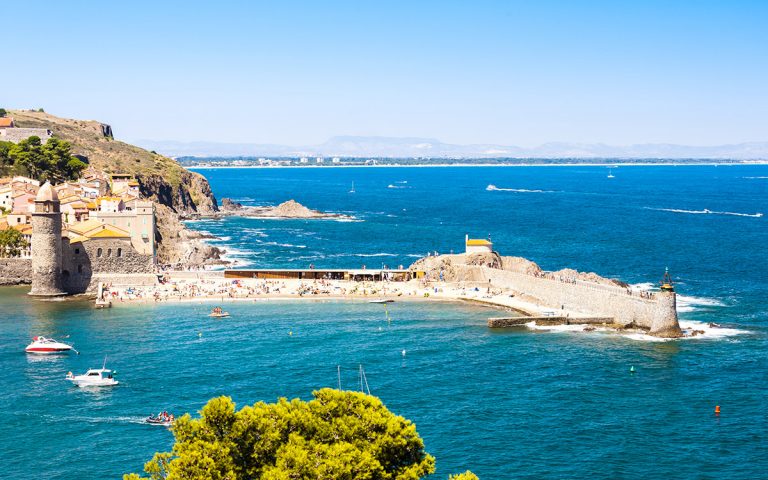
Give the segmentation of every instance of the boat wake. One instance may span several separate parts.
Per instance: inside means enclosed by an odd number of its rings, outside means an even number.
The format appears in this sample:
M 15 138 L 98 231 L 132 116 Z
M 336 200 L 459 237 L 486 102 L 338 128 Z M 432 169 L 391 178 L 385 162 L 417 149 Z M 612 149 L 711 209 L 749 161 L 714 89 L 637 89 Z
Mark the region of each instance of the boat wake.
M 492 184 L 490 184 L 486 187 L 486 191 L 500 191 L 522 193 L 557 193 L 556 191 L 536 189 L 525 189 L 505 188 L 501 188 L 496 186 Z
M 389 189 L 406 189 L 411 188 L 411 187 L 404 185 L 398 185 L 390 184 L 386 187 Z
M 41 415 L 37 414 L 29 414 L 29 416 L 47 423 L 51 422 L 78 423 L 103 424 L 103 423 L 116 424 L 141 424 L 145 423 L 146 416 L 123 416 L 105 417 L 83 416 L 64 416 L 45 414 Z M 19 414 L 23 416 L 28 414 Z
M 674 213 L 693 214 L 704 215 L 702 214 L 716 215 L 720 215 L 735 216 L 744 217 L 759 218 L 763 217 L 763 213 L 758 212 L 753 214 L 745 213 L 734 212 L 720 211 L 713 211 L 708 209 L 698 210 L 674 209 L 661 208 L 645 207 L 646 209 L 660 211 L 670 212 Z

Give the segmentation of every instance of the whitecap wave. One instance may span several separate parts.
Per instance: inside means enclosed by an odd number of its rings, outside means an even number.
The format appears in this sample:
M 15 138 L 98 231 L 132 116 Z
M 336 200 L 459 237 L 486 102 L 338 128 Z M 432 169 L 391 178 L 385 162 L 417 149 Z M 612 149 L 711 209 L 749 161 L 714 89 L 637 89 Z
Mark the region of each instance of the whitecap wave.
M 286 243 L 281 243 L 272 241 L 268 242 L 260 242 L 258 241 L 256 242 L 266 246 L 276 246 L 288 248 L 307 248 L 306 245 L 297 245 Z
M 227 246 L 223 248 L 224 253 L 221 255 L 221 259 L 225 261 L 230 262 L 230 266 L 241 267 L 251 265 L 254 263 L 246 257 L 255 256 L 255 252 L 237 249 L 230 246 Z
M 492 184 L 490 184 L 486 187 L 486 191 L 501 191 L 521 193 L 557 193 L 554 191 L 549 190 L 533 189 L 527 189 L 505 188 L 501 188 L 496 186 Z
M 759 218 L 763 217 L 763 213 L 758 212 L 753 214 L 748 213 L 744 213 L 723 211 L 713 211 L 708 209 L 698 210 L 674 209 L 665 208 L 661 208 L 645 207 L 646 209 L 659 211 L 663 211 L 667 212 L 688 214 L 707 215 L 718 215 L 735 216 L 744 217 Z
M 721 301 L 713 298 L 682 295 L 678 293 L 676 297 L 677 307 L 677 311 L 680 313 L 687 313 L 710 307 L 726 307 L 727 305 Z M 653 283 L 648 282 L 630 285 L 630 289 L 634 291 L 645 291 L 654 292 L 658 291 L 657 286 Z
M 527 328 L 533 330 L 565 333 L 574 332 L 584 332 L 585 328 L 593 328 L 592 332 L 603 332 L 611 330 L 608 328 L 595 325 L 583 324 L 543 325 L 537 325 L 535 321 L 532 321 L 525 324 Z
M 677 308 L 678 312 L 686 313 L 698 310 L 704 307 L 725 307 L 726 305 L 719 300 L 710 298 L 689 296 L 677 294 Z
M 750 331 L 735 328 L 719 326 L 712 324 L 697 321 L 681 320 L 679 323 L 684 335 L 683 337 L 677 338 L 662 338 L 656 337 L 640 332 L 629 333 L 622 335 L 626 338 L 637 341 L 654 342 L 663 342 L 685 340 L 710 340 L 721 339 L 751 333 Z

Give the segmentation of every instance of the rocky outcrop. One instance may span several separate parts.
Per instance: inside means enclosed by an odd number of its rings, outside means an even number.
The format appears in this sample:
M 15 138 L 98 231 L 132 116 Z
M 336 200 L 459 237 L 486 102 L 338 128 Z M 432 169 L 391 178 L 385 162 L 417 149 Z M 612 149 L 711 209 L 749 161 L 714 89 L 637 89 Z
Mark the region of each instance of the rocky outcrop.
M 222 198 L 220 210 L 225 211 L 236 211 L 242 209 L 243 205 L 241 203 L 235 202 L 228 198 Z
M 236 216 L 262 218 L 285 219 L 352 219 L 353 217 L 340 214 L 324 212 L 307 208 L 294 200 L 289 200 L 273 207 L 264 207 L 244 206 L 225 198 L 222 202 L 222 208 L 217 212 L 209 214 L 202 213 L 202 216 L 215 217 Z

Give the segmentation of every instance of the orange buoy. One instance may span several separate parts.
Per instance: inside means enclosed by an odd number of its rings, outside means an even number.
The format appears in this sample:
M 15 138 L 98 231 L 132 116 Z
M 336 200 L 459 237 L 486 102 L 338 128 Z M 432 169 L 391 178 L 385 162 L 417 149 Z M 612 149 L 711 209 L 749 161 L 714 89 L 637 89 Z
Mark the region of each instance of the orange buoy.
M 717 405 L 715 407 L 715 414 L 718 415 L 720 414 L 720 407 L 721 406 Z

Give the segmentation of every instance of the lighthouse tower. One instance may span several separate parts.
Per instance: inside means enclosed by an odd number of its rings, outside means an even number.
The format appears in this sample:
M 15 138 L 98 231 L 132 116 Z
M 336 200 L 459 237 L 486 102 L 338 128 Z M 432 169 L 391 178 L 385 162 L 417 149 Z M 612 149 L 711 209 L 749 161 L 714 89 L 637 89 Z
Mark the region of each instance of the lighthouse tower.
M 666 269 L 660 288 L 660 292 L 656 293 L 656 299 L 657 303 L 652 322 L 649 334 L 654 336 L 666 338 L 675 338 L 683 336 L 682 331 L 679 325 L 676 307 L 676 295 L 668 269 Z
M 46 182 L 39 190 L 34 202 L 34 211 L 31 216 L 32 232 L 31 250 L 32 254 L 32 287 L 29 295 L 47 297 L 64 295 L 61 278 L 62 262 L 62 219 L 60 211 L 60 203 L 56 192 L 50 183 Z

